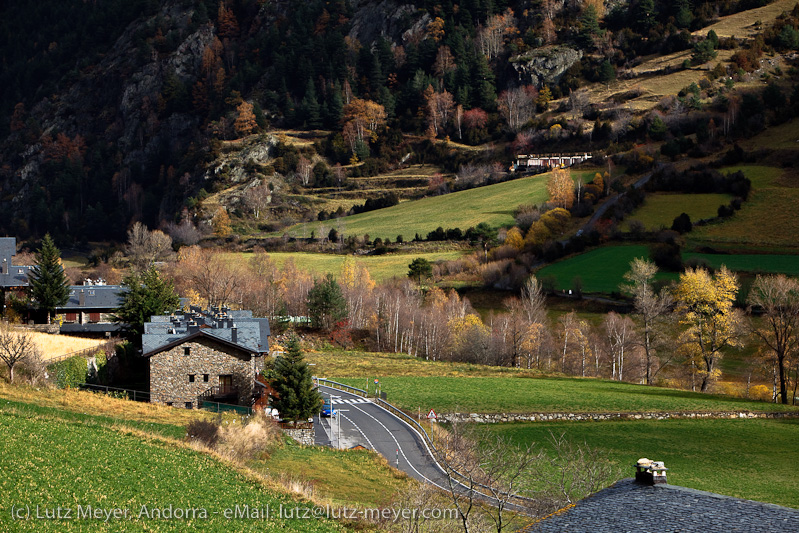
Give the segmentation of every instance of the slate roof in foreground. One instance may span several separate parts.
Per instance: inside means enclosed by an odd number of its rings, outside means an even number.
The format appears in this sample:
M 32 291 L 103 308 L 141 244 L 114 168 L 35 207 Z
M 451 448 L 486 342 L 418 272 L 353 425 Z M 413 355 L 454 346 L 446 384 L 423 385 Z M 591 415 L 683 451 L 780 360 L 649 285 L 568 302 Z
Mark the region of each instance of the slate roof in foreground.
M 799 510 L 666 484 L 652 486 L 636 483 L 632 478 L 619 481 L 613 485 L 577 503 L 575 507 L 558 513 L 522 529 L 526 533 L 595 533 L 662 532 L 745 533 L 799 532 Z

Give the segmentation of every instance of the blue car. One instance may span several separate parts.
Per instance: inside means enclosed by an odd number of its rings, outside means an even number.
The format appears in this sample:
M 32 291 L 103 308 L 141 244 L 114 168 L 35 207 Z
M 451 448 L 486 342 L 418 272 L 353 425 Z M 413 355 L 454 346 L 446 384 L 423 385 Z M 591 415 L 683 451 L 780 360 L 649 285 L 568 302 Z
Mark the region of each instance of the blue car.
M 322 417 L 335 417 L 337 413 L 335 409 L 333 408 L 329 399 L 325 399 L 320 415 Z

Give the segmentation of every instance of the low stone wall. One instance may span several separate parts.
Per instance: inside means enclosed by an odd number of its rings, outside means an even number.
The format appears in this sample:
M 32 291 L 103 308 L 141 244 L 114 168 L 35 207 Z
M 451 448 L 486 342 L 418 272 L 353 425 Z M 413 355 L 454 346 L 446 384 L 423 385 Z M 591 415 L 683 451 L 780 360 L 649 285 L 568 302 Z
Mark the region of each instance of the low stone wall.
M 446 413 L 439 415 L 439 420 L 446 422 L 501 423 L 508 422 L 582 421 L 633 420 L 699 419 L 766 419 L 799 418 L 799 412 L 732 411 L 712 411 L 708 412 L 692 411 L 678 412 L 600 413 L 528 413 L 524 414 L 466 413 Z
M 284 432 L 290 437 L 299 443 L 304 445 L 313 446 L 315 443 L 314 428 L 300 428 L 298 429 L 283 429 Z

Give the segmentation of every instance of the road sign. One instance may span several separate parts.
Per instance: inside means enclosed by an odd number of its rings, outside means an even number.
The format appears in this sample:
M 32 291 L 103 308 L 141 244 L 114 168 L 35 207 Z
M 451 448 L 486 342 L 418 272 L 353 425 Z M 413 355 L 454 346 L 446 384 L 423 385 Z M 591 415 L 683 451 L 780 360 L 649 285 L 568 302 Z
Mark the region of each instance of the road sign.
M 374 381 L 375 384 L 378 384 L 379 382 L 378 378 L 377 380 L 376 378 Z
M 437 415 L 433 409 L 431 409 L 427 415 L 427 418 L 431 420 L 435 420 L 437 419 Z

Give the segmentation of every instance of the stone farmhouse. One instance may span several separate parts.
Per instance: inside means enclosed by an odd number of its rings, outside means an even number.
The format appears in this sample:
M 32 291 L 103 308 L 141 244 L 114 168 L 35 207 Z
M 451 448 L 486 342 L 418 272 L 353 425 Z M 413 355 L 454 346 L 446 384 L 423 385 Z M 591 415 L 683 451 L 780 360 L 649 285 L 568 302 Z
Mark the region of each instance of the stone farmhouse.
M 149 359 L 150 402 L 188 408 L 201 408 L 204 402 L 216 402 L 251 407 L 259 396 L 260 389 L 255 380 L 264 367 L 264 357 L 269 354 L 269 323 L 267 318 L 254 318 L 251 311 L 233 311 L 223 306 L 204 311 L 197 307 L 191 307 L 189 313 L 155 316 L 145 324 L 142 338 L 143 356 Z

